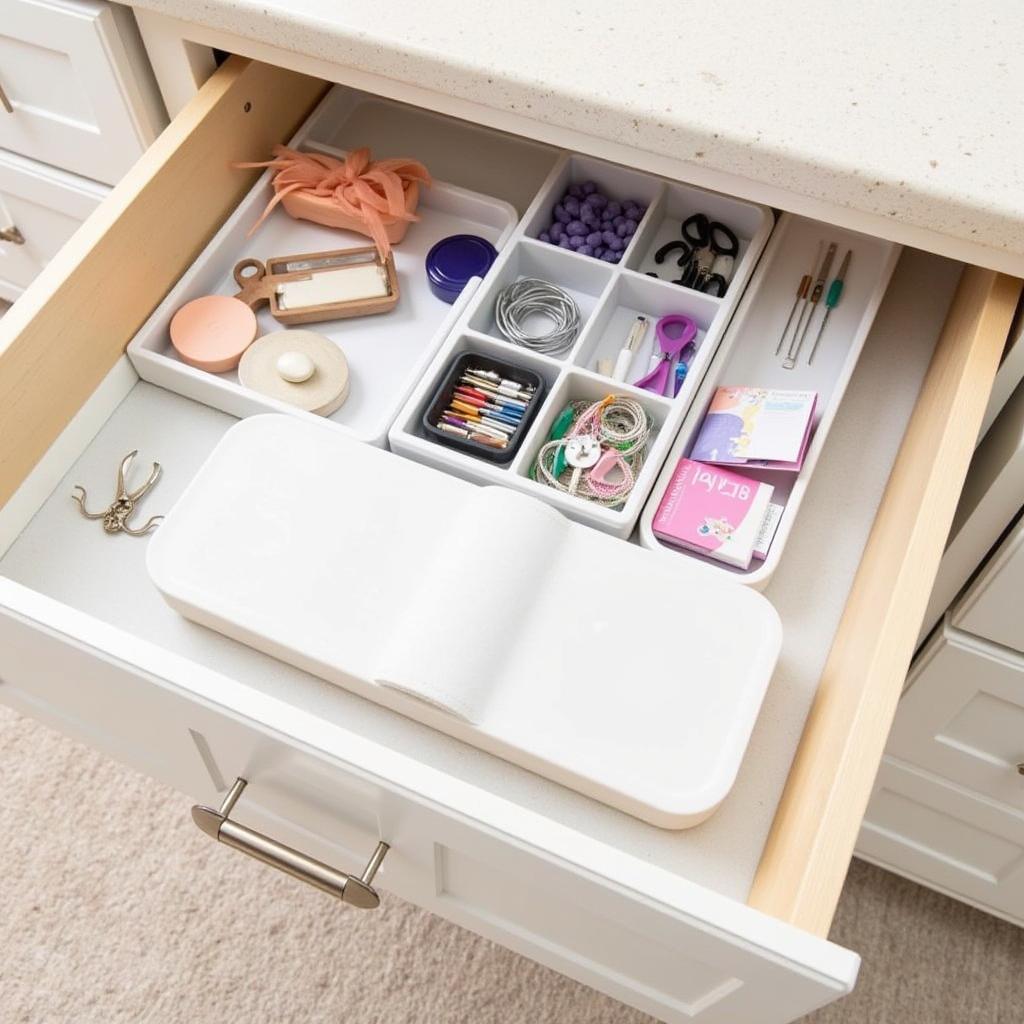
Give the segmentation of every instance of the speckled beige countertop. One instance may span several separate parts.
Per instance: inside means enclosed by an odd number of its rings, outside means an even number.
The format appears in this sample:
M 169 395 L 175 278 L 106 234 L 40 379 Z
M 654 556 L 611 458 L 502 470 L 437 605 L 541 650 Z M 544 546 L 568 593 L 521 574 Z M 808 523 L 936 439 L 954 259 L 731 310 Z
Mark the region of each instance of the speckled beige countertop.
M 943 236 L 954 243 L 985 246 L 994 265 L 1024 272 L 1024 6 L 1019 0 L 859 0 L 645 0 L 507 0 L 470 4 L 460 0 L 392 0 L 380 5 L 352 0 L 128 0 L 135 5 L 288 50 L 621 143 Z

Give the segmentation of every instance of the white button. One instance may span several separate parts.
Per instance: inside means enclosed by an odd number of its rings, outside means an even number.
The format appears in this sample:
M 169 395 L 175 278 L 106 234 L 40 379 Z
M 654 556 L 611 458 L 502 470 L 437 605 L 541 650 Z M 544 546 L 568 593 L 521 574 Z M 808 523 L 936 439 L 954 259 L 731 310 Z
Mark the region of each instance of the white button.
M 301 352 L 291 351 L 280 354 L 276 362 L 276 369 L 281 378 L 291 383 L 302 383 L 310 379 L 315 371 L 315 364 L 309 356 Z
M 565 447 L 565 457 L 568 464 L 575 468 L 585 469 L 593 467 L 600 460 L 602 449 L 598 439 L 588 435 L 581 435 L 568 440 Z

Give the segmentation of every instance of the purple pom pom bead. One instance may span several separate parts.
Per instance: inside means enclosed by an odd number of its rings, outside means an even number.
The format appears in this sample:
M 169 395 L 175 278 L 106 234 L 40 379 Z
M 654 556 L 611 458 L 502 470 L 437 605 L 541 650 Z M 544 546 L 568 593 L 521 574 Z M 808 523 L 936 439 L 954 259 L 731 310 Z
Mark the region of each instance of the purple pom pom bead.
M 580 186 L 584 195 L 588 196 L 596 192 L 597 188 L 596 184 L 591 181 L 586 181 Z
M 607 230 L 602 233 L 602 238 L 606 246 L 612 247 L 614 243 L 620 241 L 612 230 Z
M 541 232 L 538 237 L 540 241 L 547 243 L 551 243 L 551 238 L 548 232 Z
M 609 249 L 602 254 L 601 258 L 603 261 L 611 263 L 618 263 L 620 258 L 619 253 Z
M 601 209 L 607 206 L 609 200 L 602 193 L 594 192 L 588 195 L 587 201 L 594 209 Z
M 613 218 L 614 218 L 622 214 L 622 207 L 620 203 L 611 200 L 607 205 L 606 210 L 606 215 Z
M 573 219 L 562 203 L 557 203 L 554 209 L 554 214 L 555 220 L 564 224 Z
M 587 227 L 582 221 L 574 220 L 567 224 L 565 230 L 571 236 L 585 236 L 588 234 Z
M 551 225 L 548 232 L 552 240 L 558 242 L 565 233 L 565 225 L 562 223 L 557 221 Z
M 591 256 L 594 254 L 593 247 L 587 244 L 583 244 L 576 250 L 580 255 Z

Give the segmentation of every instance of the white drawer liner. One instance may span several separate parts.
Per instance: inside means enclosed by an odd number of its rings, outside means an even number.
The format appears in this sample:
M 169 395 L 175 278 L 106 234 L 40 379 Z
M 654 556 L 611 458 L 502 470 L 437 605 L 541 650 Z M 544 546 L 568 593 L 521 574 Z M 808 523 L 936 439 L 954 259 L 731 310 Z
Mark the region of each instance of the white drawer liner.
M 765 591 L 786 625 L 783 650 L 736 784 L 716 814 L 699 827 L 683 831 L 661 830 L 485 753 L 186 620 L 168 607 L 145 573 L 146 541 L 97 536 L 98 524 L 80 519 L 69 496 L 73 483 L 110 480 L 120 457 L 137 445 L 142 459 L 161 458 L 166 473 L 148 500 L 152 513 L 168 509 L 234 418 L 149 384 L 137 384 L 0 561 L 2 575 L 243 682 L 253 689 L 345 727 L 507 802 L 547 817 L 665 871 L 735 899 L 746 899 L 870 526 L 960 272 L 960 264 L 907 249 L 900 260 L 801 510 L 801 523 L 788 542 L 787 557 Z

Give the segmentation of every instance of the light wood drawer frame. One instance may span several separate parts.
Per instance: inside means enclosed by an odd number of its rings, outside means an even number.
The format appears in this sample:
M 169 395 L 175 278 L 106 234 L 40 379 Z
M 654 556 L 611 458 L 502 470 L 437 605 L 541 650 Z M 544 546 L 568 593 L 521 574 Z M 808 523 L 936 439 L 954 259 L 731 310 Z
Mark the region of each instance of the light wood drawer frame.
M 814 934 L 826 935 L 847 869 L 954 510 L 1021 289 L 1019 280 L 970 266 L 964 272 L 871 532 L 748 902 L 755 907 Z M 285 70 L 233 57 L 215 74 L 20 299 L 0 325 L 0 505 L 6 502 L 124 351 L 130 339 L 253 182 L 255 174 L 231 169 L 229 161 L 258 156 L 294 131 L 326 90 L 327 83 Z

